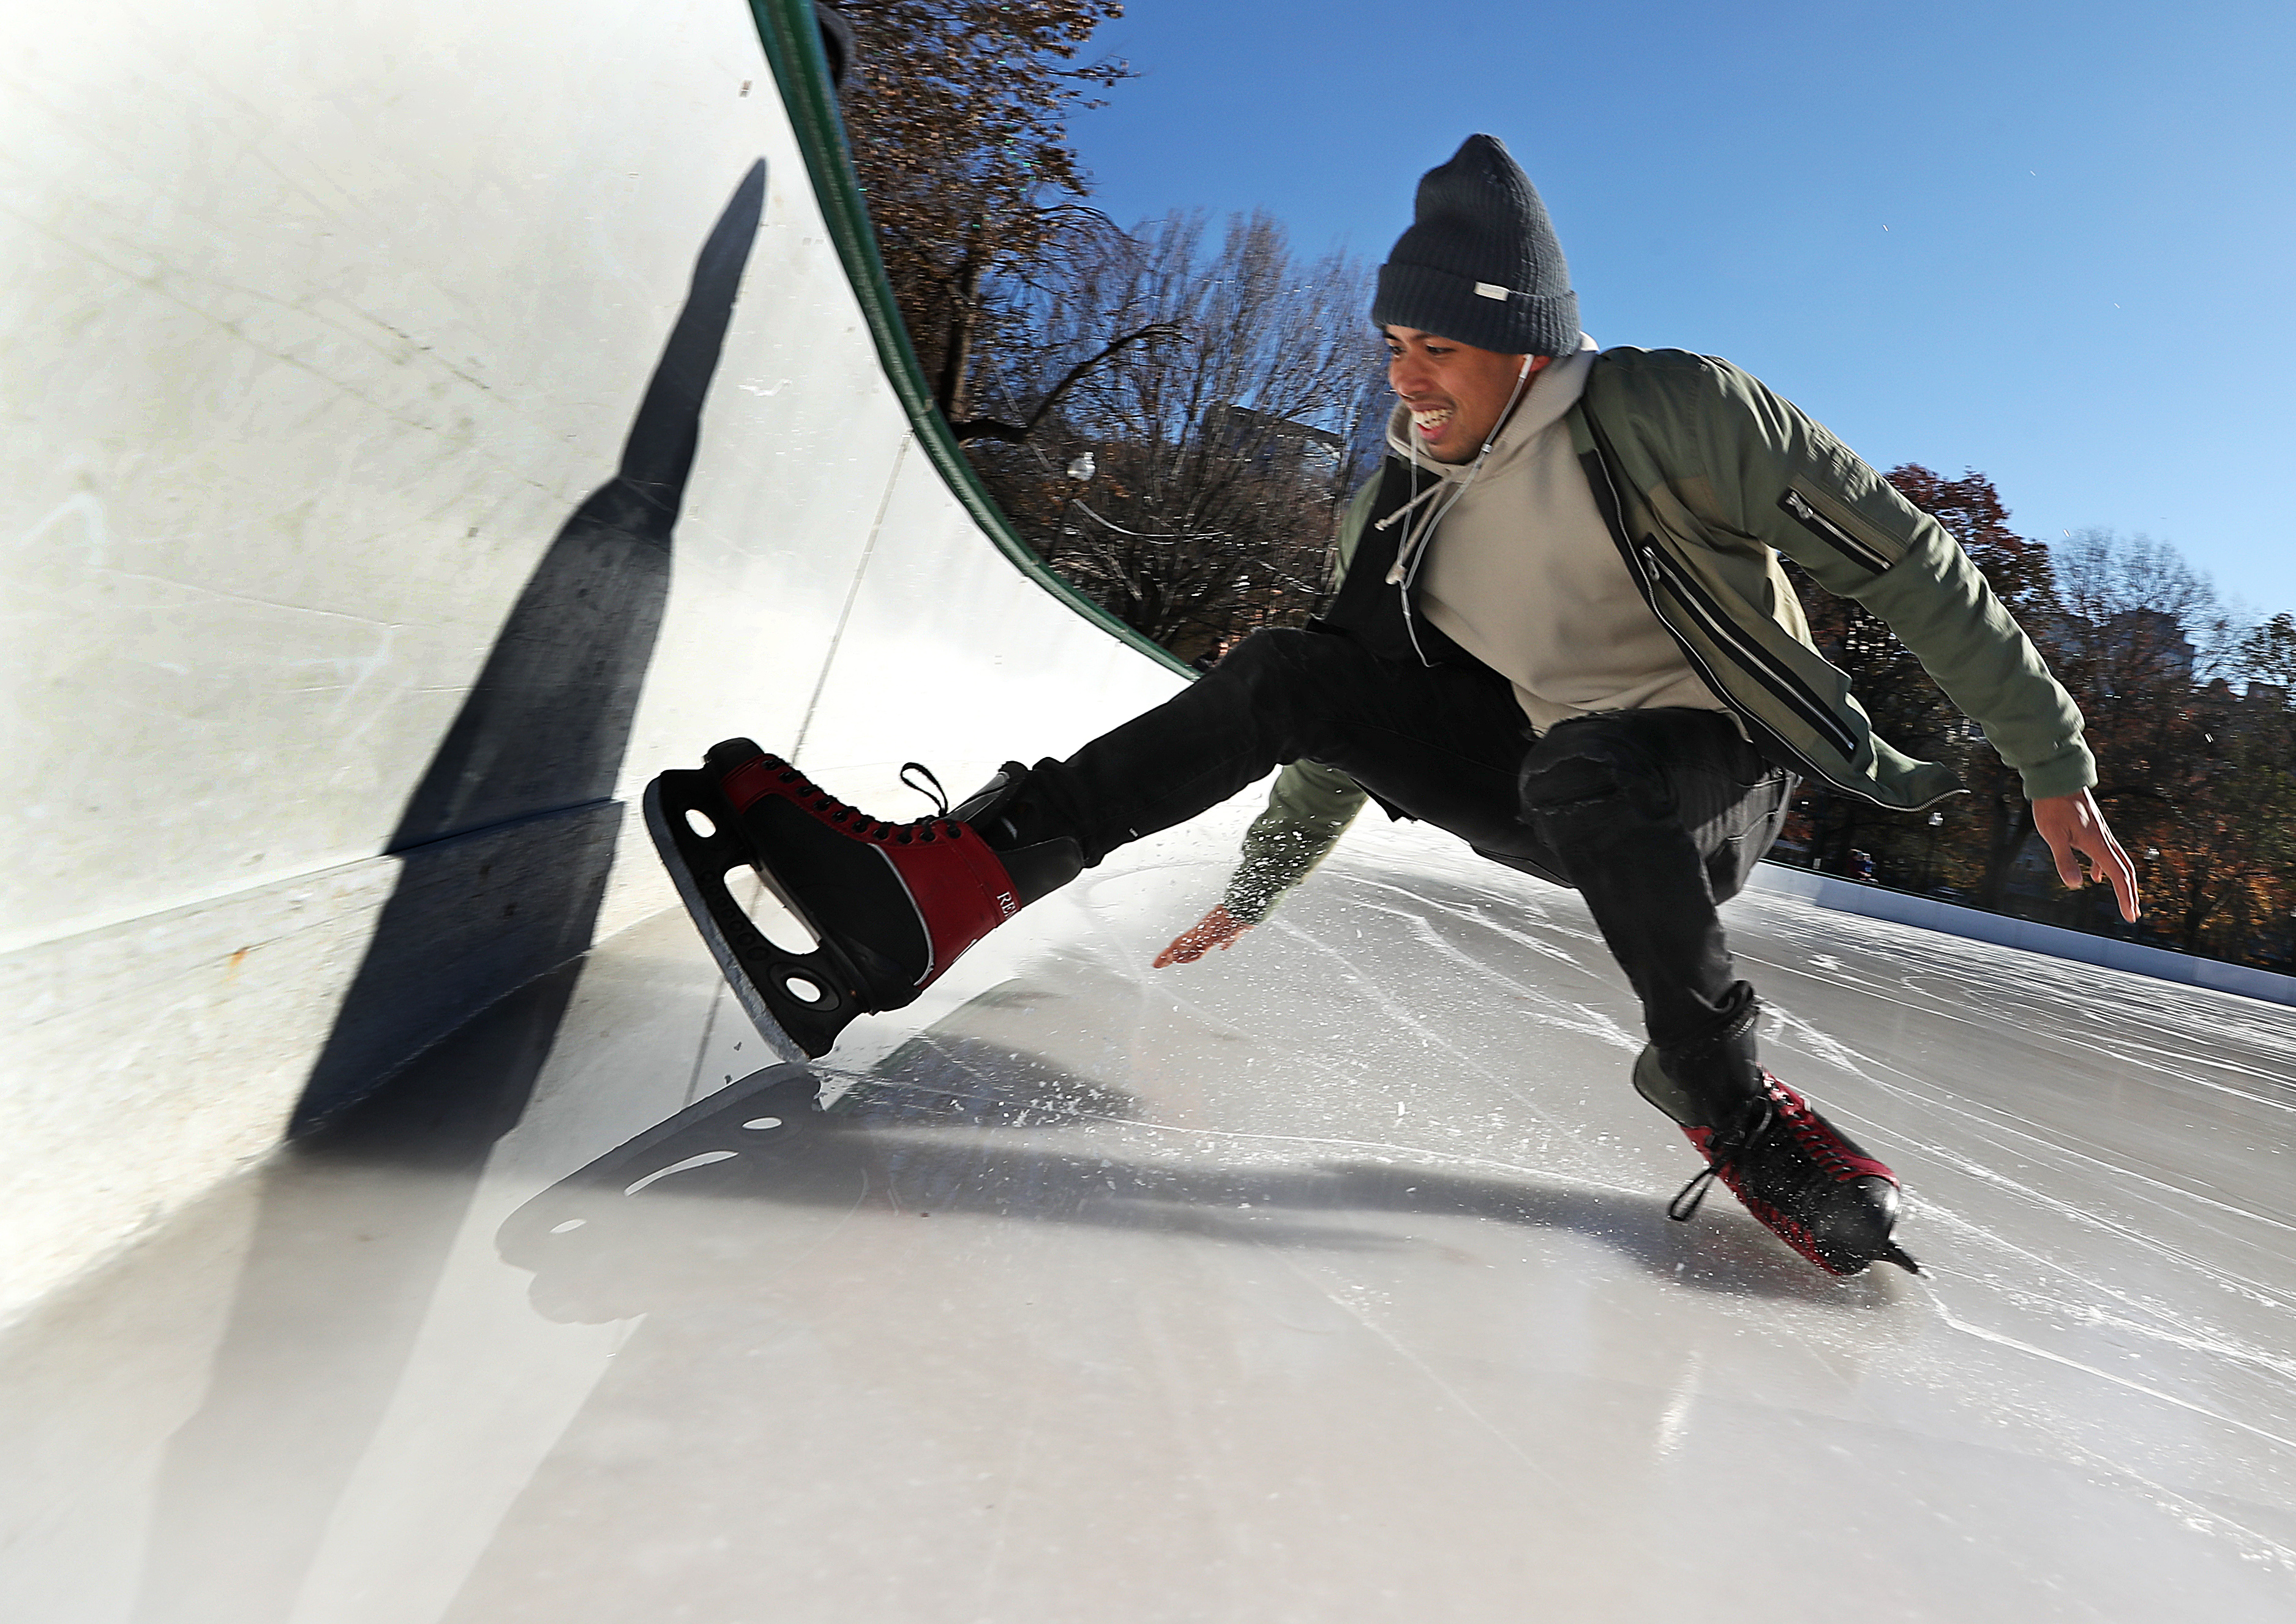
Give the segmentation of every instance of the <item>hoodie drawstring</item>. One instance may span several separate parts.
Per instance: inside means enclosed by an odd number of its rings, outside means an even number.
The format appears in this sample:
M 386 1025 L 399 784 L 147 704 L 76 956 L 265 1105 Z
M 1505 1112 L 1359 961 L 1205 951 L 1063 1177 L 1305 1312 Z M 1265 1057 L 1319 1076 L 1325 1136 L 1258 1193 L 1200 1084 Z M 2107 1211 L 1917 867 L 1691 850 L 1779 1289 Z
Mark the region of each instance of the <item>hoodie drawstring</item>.
M 1416 650 L 1418 642 L 1411 622 L 1408 592 L 1422 557 L 1441 521 L 1474 483 L 1496 441 L 1505 429 L 1532 376 L 1526 357 L 1524 369 L 1519 375 L 1506 404 L 1464 479 L 1456 483 L 1449 499 L 1430 511 L 1424 523 L 1407 528 L 1386 581 L 1404 588 L 1406 623 Z M 1445 488 L 1451 482 L 1439 480 L 1375 527 L 1381 529 L 1408 513 L 1428 496 Z M 1414 479 L 1418 469 L 1416 442 L 1406 431 Z
M 1374 522 L 1374 529 L 1384 531 L 1408 516 L 1422 503 L 1442 488 L 1444 482 L 1439 480 L 1426 488 L 1393 513 Z

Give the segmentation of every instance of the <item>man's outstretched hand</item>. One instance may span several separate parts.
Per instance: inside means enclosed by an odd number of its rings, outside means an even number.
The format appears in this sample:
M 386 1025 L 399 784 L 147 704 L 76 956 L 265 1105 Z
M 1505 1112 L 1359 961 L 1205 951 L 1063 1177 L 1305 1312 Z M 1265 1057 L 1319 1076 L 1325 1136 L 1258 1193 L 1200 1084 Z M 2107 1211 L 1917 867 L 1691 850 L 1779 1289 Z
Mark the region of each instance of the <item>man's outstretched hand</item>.
M 2109 829 L 2088 789 L 2072 794 L 2038 800 L 2031 804 L 2036 828 L 2052 850 L 2061 881 L 2071 890 L 2093 882 L 2107 882 L 2113 887 L 2123 919 L 2132 923 L 2139 916 L 2140 906 L 2133 864 Z M 2089 859 L 2088 872 L 2084 873 L 2076 853 Z
M 1155 969 L 1195 961 L 1215 947 L 1224 950 L 1251 927 L 1251 923 L 1235 919 L 1222 904 L 1215 906 L 1195 925 L 1171 942 L 1153 962 Z

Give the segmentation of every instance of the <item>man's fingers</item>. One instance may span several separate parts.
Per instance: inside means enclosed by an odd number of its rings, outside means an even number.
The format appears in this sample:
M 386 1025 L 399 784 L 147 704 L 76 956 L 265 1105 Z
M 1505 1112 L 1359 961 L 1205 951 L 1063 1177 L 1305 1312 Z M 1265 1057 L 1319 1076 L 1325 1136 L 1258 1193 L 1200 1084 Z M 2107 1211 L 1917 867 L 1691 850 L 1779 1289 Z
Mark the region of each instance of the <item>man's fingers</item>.
M 1225 949 L 1251 926 L 1248 923 L 1235 919 L 1222 905 L 1214 907 L 1201 921 L 1175 939 L 1152 962 L 1152 967 L 1163 968 L 1173 964 L 1194 963 L 1215 947 Z
M 2097 882 L 2112 885 L 2123 919 L 2134 923 L 2141 910 L 2133 863 L 2115 838 L 2089 791 L 2034 801 L 2034 824 L 2050 848 L 2061 881 L 2070 890 Z M 2079 865 L 2082 857 L 2089 861 L 2086 873 Z
M 1173 940 L 1153 961 L 1152 968 L 1163 968 L 1177 964 L 1187 964 L 1198 961 L 1218 939 L 1206 924 L 1201 923 Z
M 2134 923 L 2141 914 L 2141 902 L 2133 873 L 2116 867 L 2111 876 L 2124 922 Z
M 2087 875 L 2075 854 L 2073 841 L 2051 838 L 2048 842 L 2061 882 L 2068 889 L 2079 890 L 2087 883 Z
M 2141 909 L 2133 862 L 2109 830 L 2100 828 L 2103 851 L 2091 850 L 2089 856 L 2113 887 L 2123 919 L 2132 923 L 2138 918 Z

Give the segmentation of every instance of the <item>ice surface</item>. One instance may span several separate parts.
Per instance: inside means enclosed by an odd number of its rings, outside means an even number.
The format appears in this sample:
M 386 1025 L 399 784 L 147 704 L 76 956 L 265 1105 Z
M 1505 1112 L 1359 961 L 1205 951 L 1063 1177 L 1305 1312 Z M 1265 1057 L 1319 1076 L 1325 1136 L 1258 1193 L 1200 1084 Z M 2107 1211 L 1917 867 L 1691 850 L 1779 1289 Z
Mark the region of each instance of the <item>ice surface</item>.
M 767 1063 L 680 914 L 629 930 L 434 1054 L 398 1108 L 234 1186 L 0 1349 L 21 1464 L 0 1612 L 49 1621 L 901 1620 L 2285 1620 L 2296 1604 L 2296 1182 L 2289 1164 L 2296 1012 L 1748 895 L 1730 907 L 1734 941 L 1769 1002 L 1768 1062 L 1900 1171 L 1910 1196 L 1901 1235 L 1931 1273 L 1824 1278 L 1722 1198 L 1685 1227 L 1662 1215 L 1693 1153 L 1628 1086 L 1634 1008 L 1575 897 L 1480 862 L 1436 833 L 1365 823 L 1311 883 L 1229 953 L 1153 972 L 1152 954 L 1216 898 L 1248 803 L 1131 848 L 988 941 L 913 1009 L 857 1025 L 824 1066 L 834 1126 L 684 1167 L 506 1262 L 496 1232 L 531 1196 L 677 1110 Z

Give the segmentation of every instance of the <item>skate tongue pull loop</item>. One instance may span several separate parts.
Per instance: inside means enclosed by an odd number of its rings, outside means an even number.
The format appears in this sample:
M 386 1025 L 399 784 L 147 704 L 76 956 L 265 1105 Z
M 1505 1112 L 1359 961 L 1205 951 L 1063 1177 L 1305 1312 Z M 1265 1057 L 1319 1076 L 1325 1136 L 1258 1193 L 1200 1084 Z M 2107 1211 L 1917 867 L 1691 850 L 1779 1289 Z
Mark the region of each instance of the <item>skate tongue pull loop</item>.
M 901 767 L 899 776 L 903 784 L 931 799 L 937 806 L 937 816 L 947 819 L 950 811 L 951 804 L 940 783 L 932 772 L 920 762 L 907 762 Z M 925 782 L 920 783 L 912 774 L 916 775 Z
M 1695 1215 L 1712 1184 L 1764 1136 L 1776 1118 L 1775 1104 L 1767 1095 L 1752 1103 L 1760 1114 L 1750 1128 L 1742 1128 L 1729 1149 L 1686 1183 L 1668 1205 L 1667 1216 L 1674 1221 L 1687 1222 Z

